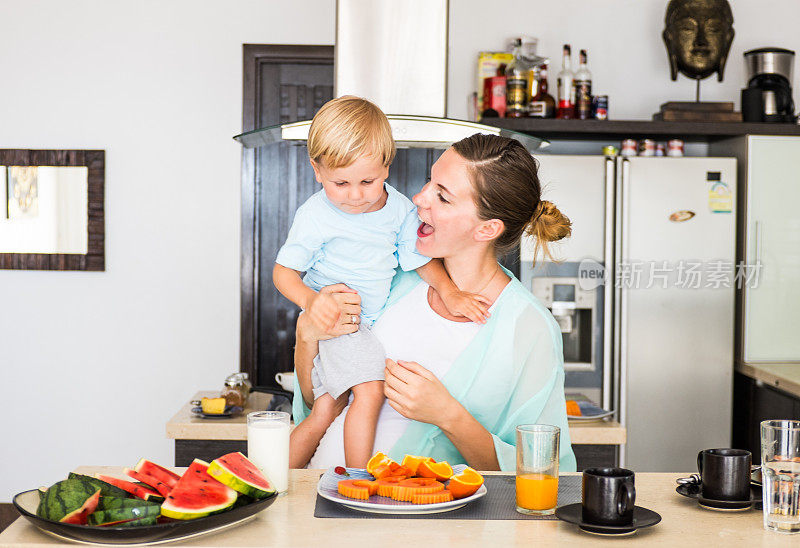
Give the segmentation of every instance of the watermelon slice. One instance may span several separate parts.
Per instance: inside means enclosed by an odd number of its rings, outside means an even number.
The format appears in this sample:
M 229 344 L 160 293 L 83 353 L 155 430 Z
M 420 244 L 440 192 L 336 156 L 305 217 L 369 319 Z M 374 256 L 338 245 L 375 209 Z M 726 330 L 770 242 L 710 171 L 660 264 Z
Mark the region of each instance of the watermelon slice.
M 98 489 L 95 494 L 88 498 L 81 507 L 69 513 L 63 518 L 60 521 L 64 523 L 68 523 L 84 525 L 87 524 L 88 517 L 93 513 L 100 499 L 100 490 Z
M 77 479 L 68 479 L 56 483 L 49 488 L 45 492 L 40 494 L 41 498 L 37 510 L 37 515 L 50 520 L 76 524 L 86 524 L 88 517 L 95 509 L 100 499 L 100 489 L 87 482 Z
M 150 526 L 158 524 L 158 516 L 150 516 L 145 518 L 131 520 L 127 520 L 106 524 L 103 526 L 108 527 L 127 527 Z
M 158 502 L 163 501 L 164 497 L 156 491 L 124 480 L 96 473 L 95 478 L 117 487 L 141 499 L 149 501 Z
M 125 508 L 102 510 L 96 511 L 88 516 L 88 525 L 103 525 L 115 523 L 121 521 L 140 519 L 152 516 L 158 516 L 160 513 L 160 508 L 157 506 L 141 506 L 143 507 Z
M 134 468 L 136 472 L 147 475 L 163 483 L 171 489 L 177 484 L 181 476 L 170 470 L 146 459 L 142 458 Z
M 131 508 L 147 506 L 160 506 L 160 504 L 153 502 L 142 500 L 138 498 L 127 498 L 107 497 L 102 495 L 96 509 L 97 510 L 107 510 L 125 508 Z
M 265 498 L 275 493 L 274 487 L 259 469 L 240 452 L 234 452 L 222 456 L 212 461 L 208 469 L 209 475 L 226 485 L 243 494 L 256 498 Z
M 78 479 L 89 483 L 95 486 L 101 490 L 101 497 L 117 497 L 124 498 L 128 496 L 127 492 L 106 482 L 105 482 L 93 477 L 74 473 L 75 472 L 70 472 L 68 478 L 71 479 Z
M 168 495 L 172 488 L 160 481 L 146 474 L 138 472 L 129 468 L 125 468 L 124 473 L 130 477 L 151 487 L 164 497 Z
M 186 520 L 198 518 L 221 512 L 228 509 L 236 502 L 237 496 L 236 491 L 224 485 L 207 474 L 209 464 L 199 459 L 195 459 L 170 493 L 161 507 L 161 515 L 176 519 Z

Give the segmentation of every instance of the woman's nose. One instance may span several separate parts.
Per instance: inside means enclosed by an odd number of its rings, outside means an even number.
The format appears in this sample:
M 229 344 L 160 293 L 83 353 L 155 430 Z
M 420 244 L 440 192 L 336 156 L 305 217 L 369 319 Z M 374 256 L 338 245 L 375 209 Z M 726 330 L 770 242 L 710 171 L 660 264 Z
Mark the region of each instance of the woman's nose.
M 429 182 L 420 190 L 420 192 L 413 196 L 412 201 L 418 208 L 426 208 L 428 203 L 426 195 L 426 192 L 429 186 Z

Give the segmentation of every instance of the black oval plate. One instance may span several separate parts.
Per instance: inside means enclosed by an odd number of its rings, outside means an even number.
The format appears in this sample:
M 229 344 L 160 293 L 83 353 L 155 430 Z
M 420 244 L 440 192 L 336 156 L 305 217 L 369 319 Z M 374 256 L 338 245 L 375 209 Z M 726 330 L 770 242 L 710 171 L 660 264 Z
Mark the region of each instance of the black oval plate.
M 224 412 L 220 414 L 208 414 L 203 412 L 201 406 L 196 406 L 191 409 L 192 414 L 198 417 L 208 419 L 216 419 L 229 418 L 237 416 L 242 412 L 243 408 L 239 406 L 227 406 Z
M 273 503 L 277 497 L 277 493 L 269 497 L 217 514 L 192 520 L 177 520 L 151 526 L 120 528 L 111 528 L 70 524 L 47 520 L 36 515 L 39 499 L 38 489 L 18 493 L 13 499 L 13 504 L 20 513 L 34 525 L 40 529 L 70 540 L 92 543 L 121 545 L 165 542 L 211 532 L 250 518 Z

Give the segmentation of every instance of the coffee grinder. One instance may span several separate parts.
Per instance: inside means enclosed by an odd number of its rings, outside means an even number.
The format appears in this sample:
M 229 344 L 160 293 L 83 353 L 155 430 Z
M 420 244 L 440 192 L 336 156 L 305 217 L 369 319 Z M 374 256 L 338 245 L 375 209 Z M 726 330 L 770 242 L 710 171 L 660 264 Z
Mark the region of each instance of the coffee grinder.
M 741 93 L 741 99 L 743 122 L 795 122 L 794 105 L 792 94 L 792 76 L 795 52 L 787 49 L 771 47 L 748 50 L 744 55 L 748 85 Z

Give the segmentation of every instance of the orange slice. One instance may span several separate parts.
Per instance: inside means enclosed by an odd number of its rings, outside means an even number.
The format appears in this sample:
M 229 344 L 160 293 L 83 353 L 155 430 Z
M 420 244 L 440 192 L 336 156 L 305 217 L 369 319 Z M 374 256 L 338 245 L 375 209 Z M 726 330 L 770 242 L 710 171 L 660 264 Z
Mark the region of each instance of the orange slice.
M 391 497 L 395 487 L 402 481 L 406 478 L 400 477 L 388 477 L 376 481 L 377 487 L 377 494 L 380 496 Z
M 368 500 L 371 495 L 376 493 L 378 488 L 377 483 L 370 480 L 365 480 L 343 480 L 338 482 L 338 492 L 342 495 L 351 498 L 364 500 Z
M 574 416 L 582 416 L 582 412 L 576 400 L 566 400 L 566 411 L 567 415 Z
M 378 452 L 372 457 L 371 457 L 366 466 L 366 471 L 375 477 L 375 469 L 379 466 L 383 464 L 387 464 L 393 461 L 387 456 L 383 452 Z
M 429 504 L 447 502 L 454 500 L 451 491 L 444 490 L 439 492 L 413 495 L 411 501 L 414 504 Z
M 432 478 L 411 478 L 400 481 L 392 492 L 391 498 L 400 501 L 411 501 L 413 495 L 433 493 L 444 490 L 444 485 Z
M 417 470 L 417 476 L 424 477 L 433 478 L 440 481 L 448 480 L 453 474 L 452 467 L 445 461 L 435 462 L 423 461 L 419 466 Z
M 397 477 L 408 478 L 414 475 L 406 466 L 398 465 L 395 463 L 393 463 L 391 477 Z
M 436 462 L 432 458 L 412 455 L 405 455 L 403 459 L 401 464 L 408 469 L 410 473 L 409 476 L 413 476 L 417 475 L 417 471 L 420 464 L 424 461 Z
M 372 475 L 378 480 L 390 477 L 397 477 L 401 476 L 404 478 L 408 476 L 408 470 L 395 462 L 391 461 L 379 465 L 373 470 Z
M 455 499 L 465 498 L 475 493 L 484 482 L 484 479 L 478 472 L 468 466 L 461 474 L 455 475 L 450 479 L 447 489 L 452 494 Z

